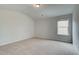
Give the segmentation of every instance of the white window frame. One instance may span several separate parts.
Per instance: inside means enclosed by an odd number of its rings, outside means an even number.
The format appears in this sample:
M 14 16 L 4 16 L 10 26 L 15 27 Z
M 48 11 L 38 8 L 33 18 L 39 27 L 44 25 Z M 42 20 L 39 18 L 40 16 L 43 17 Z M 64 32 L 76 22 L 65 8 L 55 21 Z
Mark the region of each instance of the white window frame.
M 58 21 L 57 22 L 57 35 L 63 35 L 68 36 L 69 34 L 69 29 L 68 31 L 69 27 L 69 20 L 66 20 L 62 19 Z M 68 27 L 66 29 L 63 27 Z M 58 24 L 61 23 L 63 24 Z M 67 22 L 64 22 L 65 21 Z

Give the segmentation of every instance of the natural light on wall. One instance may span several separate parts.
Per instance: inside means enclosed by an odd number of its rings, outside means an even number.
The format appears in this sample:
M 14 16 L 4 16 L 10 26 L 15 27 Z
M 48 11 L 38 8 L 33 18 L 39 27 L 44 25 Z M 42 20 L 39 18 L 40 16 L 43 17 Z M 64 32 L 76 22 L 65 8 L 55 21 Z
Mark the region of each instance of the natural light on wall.
M 69 21 L 67 20 L 61 20 L 57 22 L 57 34 L 60 35 L 69 35 L 68 29 L 68 25 Z

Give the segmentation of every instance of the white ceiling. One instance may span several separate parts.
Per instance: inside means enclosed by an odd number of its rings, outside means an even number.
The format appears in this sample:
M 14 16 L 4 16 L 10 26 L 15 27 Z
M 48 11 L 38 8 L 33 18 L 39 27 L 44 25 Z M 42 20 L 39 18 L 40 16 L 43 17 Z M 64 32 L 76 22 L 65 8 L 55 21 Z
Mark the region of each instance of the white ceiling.
M 34 7 L 32 4 L 11 4 L 5 5 L 7 4 L 1 4 L 0 7 L 0 9 L 11 10 L 21 12 L 28 15 L 34 19 L 48 18 L 56 16 L 63 15 L 67 14 L 72 13 L 74 5 L 62 4 L 61 5 L 57 4 L 41 4 L 39 8 Z M 43 15 L 43 16 L 42 17 L 42 15 Z

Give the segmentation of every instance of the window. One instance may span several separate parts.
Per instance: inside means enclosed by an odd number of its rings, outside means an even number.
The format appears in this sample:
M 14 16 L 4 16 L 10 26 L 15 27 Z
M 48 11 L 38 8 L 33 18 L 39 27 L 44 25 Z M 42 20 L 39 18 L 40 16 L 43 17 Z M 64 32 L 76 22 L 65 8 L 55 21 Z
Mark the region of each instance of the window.
M 57 33 L 59 35 L 69 35 L 68 30 L 68 25 L 69 21 L 67 20 L 61 20 L 57 22 L 57 28 L 58 26 Z

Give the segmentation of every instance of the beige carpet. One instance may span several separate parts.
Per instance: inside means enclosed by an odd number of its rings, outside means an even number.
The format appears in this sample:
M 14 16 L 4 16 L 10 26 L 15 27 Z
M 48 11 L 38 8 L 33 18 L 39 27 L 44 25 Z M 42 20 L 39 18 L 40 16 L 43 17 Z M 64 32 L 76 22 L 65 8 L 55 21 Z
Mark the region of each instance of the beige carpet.
M 27 39 L 29 40 L 25 40 L 14 43 L 3 46 L 0 47 L 0 54 L 3 55 L 77 55 L 78 54 L 72 45 L 72 44 L 65 43 L 56 41 L 48 40 L 44 40 L 46 39 L 42 40 L 44 39 Z

